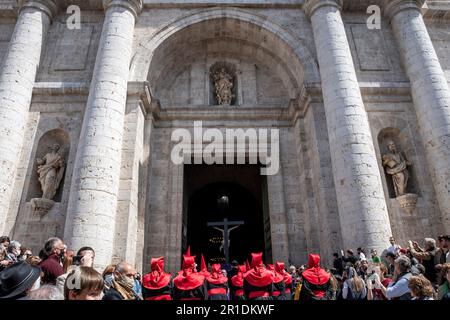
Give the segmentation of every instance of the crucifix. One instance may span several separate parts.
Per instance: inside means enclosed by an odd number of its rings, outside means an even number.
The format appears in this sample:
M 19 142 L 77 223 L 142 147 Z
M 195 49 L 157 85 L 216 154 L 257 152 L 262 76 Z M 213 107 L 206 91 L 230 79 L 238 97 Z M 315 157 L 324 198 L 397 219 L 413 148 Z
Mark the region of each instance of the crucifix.
M 224 250 L 225 257 L 226 263 L 229 263 L 229 242 L 230 232 L 234 229 L 244 224 L 244 221 L 230 221 L 229 222 L 227 218 L 224 218 L 224 220 L 220 222 L 208 222 L 206 226 L 213 227 L 217 230 L 221 231 L 223 234 L 223 242 L 222 246 Z M 233 226 L 232 229 L 228 227 Z M 218 228 L 221 227 L 223 228 Z

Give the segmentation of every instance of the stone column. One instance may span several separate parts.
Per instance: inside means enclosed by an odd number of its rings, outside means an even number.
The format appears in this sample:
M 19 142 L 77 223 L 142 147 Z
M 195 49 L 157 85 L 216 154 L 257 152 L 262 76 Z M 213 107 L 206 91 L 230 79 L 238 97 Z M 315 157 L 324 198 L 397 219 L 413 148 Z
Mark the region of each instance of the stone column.
M 53 17 L 57 12 L 57 6 L 53 0 L 27 0 L 22 1 L 17 22 L 5 57 L 0 72 L 0 173 L 0 235 L 4 229 L 14 185 L 14 181 L 21 151 L 35 79 L 40 60 L 45 37 Z
M 64 238 L 70 248 L 78 249 L 82 246 L 92 246 L 96 251 L 95 267 L 103 267 L 110 263 L 113 251 L 113 245 L 121 164 L 121 155 L 127 94 L 127 85 L 132 52 L 132 45 L 136 18 L 142 8 L 142 0 L 105 0 L 104 5 L 106 13 L 87 104 L 75 162 L 66 220 L 65 234 Z
M 427 160 L 442 216 L 442 223 L 446 232 L 450 233 L 450 90 L 445 76 L 435 51 L 420 10 L 426 0 L 391 0 L 386 2 L 384 9 L 386 15 L 390 20 L 400 51 L 403 64 L 411 83 L 412 96 L 422 139 L 426 152 Z
M 390 223 L 379 170 L 368 119 L 360 91 L 349 46 L 340 12 L 342 5 L 342 0 L 308 0 L 305 5 L 305 11 L 311 20 L 319 63 L 327 126 L 328 131 L 334 180 L 337 196 L 339 215 L 344 247 L 349 248 L 364 247 L 368 249 L 375 248 L 381 250 L 385 248 L 391 232 Z

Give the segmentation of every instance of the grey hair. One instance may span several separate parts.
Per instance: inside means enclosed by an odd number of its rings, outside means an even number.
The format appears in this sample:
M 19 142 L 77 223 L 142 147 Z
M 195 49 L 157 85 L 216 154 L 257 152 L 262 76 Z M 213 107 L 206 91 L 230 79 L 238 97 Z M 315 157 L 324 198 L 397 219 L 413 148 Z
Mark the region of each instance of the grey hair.
M 125 261 L 122 261 L 116 265 L 114 271 L 119 273 L 123 273 L 124 269 L 125 269 L 125 265 L 129 265 L 130 264 Z
M 435 249 L 436 247 L 436 243 L 435 239 L 431 238 L 425 238 L 425 243 L 429 245 L 432 249 Z
M 49 238 L 45 243 L 44 247 L 44 251 L 47 256 L 51 255 L 54 248 L 56 242 L 61 241 L 62 240 L 56 237 L 51 237 L 53 238 Z
M 8 246 L 8 252 L 12 252 L 13 249 L 20 249 L 21 247 L 21 245 L 18 241 L 14 240 L 13 241 L 12 240 Z
M 411 260 L 406 256 L 403 255 L 399 257 L 393 262 L 397 265 L 398 265 L 402 273 L 405 273 L 410 271 L 411 269 Z
M 31 300 L 64 300 L 64 296 L 59 288 L 53 285 L 44 285 L 37 289 L 29 292 L 28 297 Z

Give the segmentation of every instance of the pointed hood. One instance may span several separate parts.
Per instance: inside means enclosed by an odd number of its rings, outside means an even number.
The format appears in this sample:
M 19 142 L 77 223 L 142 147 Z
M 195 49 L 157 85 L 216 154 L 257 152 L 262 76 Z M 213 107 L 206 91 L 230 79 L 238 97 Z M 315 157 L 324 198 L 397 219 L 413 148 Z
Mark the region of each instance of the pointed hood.
M 251 254 L 252 258 L 251 266 L 252 268 L 262 266 L 263 264 L 262 258 L 263 254 L 264 253 L 253 253 Z
M 284 279 L 286 285 L 290 285 L 292 282 L 292 276 L 285 270 L 285 266 L 284 262 L 277 262 L 275 265 L 275 269 L 276 273 L 282 275 Z
M 174 279 L 174 285 L 181 290 L 191 290 L 203 285 L 205 277 L 200 274 L 195 272 L 194 267 L 195 269 L 195 256 L 183 255 L 183 265 L 182 269 Z
M 185 255 L 183 257 L 183 261 L 182 270 L 183 272 L 187 270 L 194 271 L 195 267 L 195 256 L 191 256 Z
M 145 275 L 142 280 L 142 284 L 145 288 L 150 289 L 161 289 L 169 284 L 171 278 L 170 274 L 164 272 L 164 257 L 160 257 L 156 258 L 151 258 L 151 272 Z
M 252 286 L 259 287 L 270 285 L 273 281 L 274 276 L 273 273 L 265 268 L 262 261 L 262 253 L 252 253 L 252 262 L 251 264 L 252 268 L 244 274 L 244 279 L 249 282 Z
M 279 283 L 284 280 L 284 276 L 275 271 L 277 270 L 276 269 L 273 264 L 268 264 L 268 268 L 267 269 L 273 273 L 273 282 L 275 283 Z
M 327 273 L 324 269 L 320 268 L 320 256 L 316 254 L 311 254 L 309 255 L 308 264 L 308 269 L 302 272 L 302 277 L 308 281 L 309 282 L 316 285 L 322 285 L 328 282 L 330 278 L 330 274 Z
M 248 258 L 245 263 L 246 271 L 249 271 L 251 268 L 251 266 L 248 260 Z
M 223 275 L 221 269 L 221 265 L 219 264 L 213 264 L 212 267 L 211 273 L 209 277 L 207 277 L 207 281 L 211 283 L 216 285 L 223 284 L 228 282 L 228 278 Z
M 201 256 L 201 263 L 200 272 L 198 272 L 206 277 L 209 277 L 210 276 L 210 272 L 209 274 L 206 263 L 204 257 L 203 253 Z
M 234 287 L 243 287 L 244 275 L 247 270 L 246 266 L 244 265 L 238 265 L 238 271 L 236 275 L 231 278 L 231 282 Z

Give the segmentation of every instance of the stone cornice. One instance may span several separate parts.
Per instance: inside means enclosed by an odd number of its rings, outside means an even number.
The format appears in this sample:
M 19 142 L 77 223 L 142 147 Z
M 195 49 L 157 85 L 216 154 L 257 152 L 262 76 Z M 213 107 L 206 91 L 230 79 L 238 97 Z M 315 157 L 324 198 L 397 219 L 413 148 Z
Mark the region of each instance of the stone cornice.
M 150 86 L 148 81 L 129 81 L 127 87 L 127 94 L 128 98 L 134 97 L 141 102 L 141 106 L 143 109 L 144 114 L 151 114 L 153 117 L 158 118 L 161 111 L 160 102 L 153 98 Z
M 143 1 L 141 0 L 103 0 L 103 4 L 105 11 L 109 9 L 110 8 L 117 7 L 121 7 L 126 9 L 133 13 L 136 19 L 137 17 L 142 11 L 143 5 Z
M 340 10 L 342 10 L 343 4 L 343 0 L 306 0 L 306 1 L 304 5 L 304 9 L 305 13 L 310 19 L 316 10 L 322 7 L 329 6 L 335 7 L 339 9 Z
M 90 82 L 36 82 L 33 91 L 33 99 L 39 96 L 39 101 L 52 101 L 54 96 L 55 97 L 76 96 L 85 97 L 84 100 L 86 100 L 90 89 Z M 151 113 L 156 116 L 159 114 L 160 110 L 159 102 L 153 98 L 149 84 L 147 81 L 129 81 L 127 85 L 127 91 L 128 101 L 134 98 L 135 100 L 140 102 L 142 105 L 144 113 L 148 114 Z
M 424 18 L 434 20 L 449 20 L 450 18 L 450 0 L 446 1 L 434 1 L 428 0 L 425 4 L 422 10 L 424 17 Z
M 280 0 L 276 1 L 264 0 L 144 0 L 144 7 L 149 8 L 194 8 L 217 7 L 224 7 L 222 6 L 231 7 L 264 8 L 301 8 L 301 7 L 305 1 L 303 0 Z
M 416 10 L 420 12 L 426 0 L 385 0 L 385 2 L 383 10 L 385 16 L 387 17 L 389 21 L 396 15 L 400 12 L 404 11 L 405 10 Z
M 5 0 L 0 2 L 0 17 L 5 18 L 16 18 L 18 9 L 17 2 L 16 0 Z
M 165 121 L 175 120 L 180 121 L 184 120 L 191 121 L 197 120 L 212 121 L 240 121 L 244 120 L 265 121 L 283 121 L 287 123 L 290 121 L 291 117 L 289 114 L 288 108 L 276 106 L 277 107 L 262 107 L 241 105 L 243 106 L 209 106 L 169 107 L 162 109 L 158 119 Z
M 26 8 L 34 8 L 42 11 L 46 14 L 48 15 L 51 20 L 57 15 L 58 11 L 58 4 L 57 0 L 19 0 L 19 13 L 20 15 L 20 11 Z

